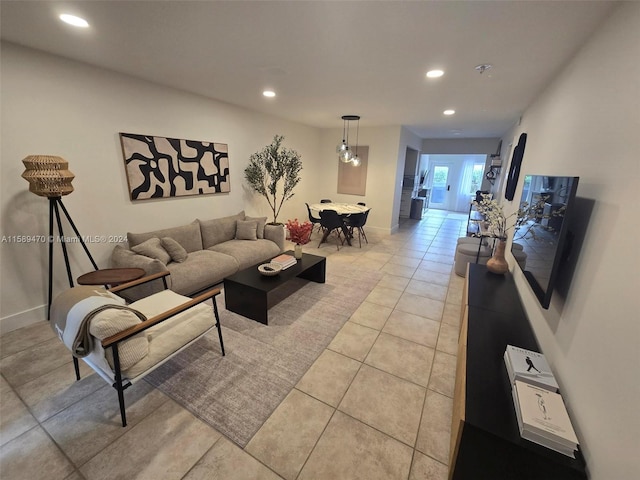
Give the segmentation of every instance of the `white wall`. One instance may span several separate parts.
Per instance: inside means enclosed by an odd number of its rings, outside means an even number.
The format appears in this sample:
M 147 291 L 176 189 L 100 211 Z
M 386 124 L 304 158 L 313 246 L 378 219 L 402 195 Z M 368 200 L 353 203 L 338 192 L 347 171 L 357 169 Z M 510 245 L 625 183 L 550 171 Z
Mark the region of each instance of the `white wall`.
M 541 346 L 559 379 L 563 396 L 568 405 L 593 480 L 627 480 L 640 478 L 639 448 L 640 444 L 640 383 L 639 256 L 637 252 L 640 233 L 637 219 L 640 139 L 640 69 L 637 60 L 640 56 L 640 3 L 627 2 L 617 9 L 553 82 L 524 113 L 522 123 L 504 142 L 516 142 L 522 131 L 528 134 L 516 199 L 520 199 L 523 174 L 538 174 L 579 176 L 578 196 L 594 200 L 595 204 L 568 295 L 564 300 L 555 291 L 550 310 L 542 310 L 522 274 L 517 268 L 514 273 L 520 294 Z
M 423 153 L 428 154 L 486 154 L 485 172 L 487 172 L 491 163 L 490 155 L 496 153 L 501 140 L 498 138 L 455 138 L 451 139 L 423 139 L 422 146 Z M 509 162 L 508 156 L 510 151 L 509 145 L 502 144 L 501 155 L 503 167 L 493 183 L 493 184 L 484 178 L 480 190 L 486 190 L 496 194 L 501 186 L 502 179 L 505 177 L 505 170 L 504 166 Z
M 427 154 L 495 154 L 500 140 L 499 138 L 456 138 L 454 139 L 424 139 L 422 142 L 422 153 Z
M 248 214 L 272 215 L 265 199 L 246 191 L 243 173 L 250 155 L 270 142 L 275 134 L 285 135 L 285 147 L 297 149 L 303 160 L 302 180 L 292 199 L 284 206 L 277 220 L 307 217 L 304 202 L 312 203 L 327 196 L 339 202 L 365 201 L 372 209 L 367 227 L 388 233 L 397 228 L 399 203 L 395 198 L 400 189 L 406 147 L 420 148 L 422 140 L 399 126 L 360 128 L 360 145 L 370 145 L 367 192 L 364 197 L 337 193 L 338 162 L 335 147 L 341 136 L 341 129 L 314 129 L 198 96 L 3 42 L 1 59 L 2 129 L 0 196 L 2 204 L 0 226 L 3 236 L 48 234 L 48 201 L 28 192 L 28 183 L 19 177 L 24 170 L 21 160 L 31 154 L 59 155 L 69 161 L 71 171 L 76 175 L 73 194 L 62 198 L 82 236 L 124 235 L 129 231 L 145 231 L 187 223 L 197 218 L 212 218 L 246 210 Z M 130 202 L 119 139 L 119 131 L 198 140 L 211 140 L 229 145 L 231 193 L 225 194 Z M 0 245 L 0 333 L 44 318 L 47 299 L 48 248 L 45 244 L 20 244 L 5 242 Z M 93 268 L 80 245 L 69 245 L 73 278 Z M 60 246 L 55 244 L 54 295 L 68 286 Z M 106 268 L 114 243 L 87 245 L 100 268 Z M 72 234 L 71 228 L 64 224 L 65 234 Z
M 1 56 L 2 131 L 0 192 L 1 206 L 0 229 L 3 236 L 48 234 L 48 200 L 29 193 L 27 182 L 20 177 L 25 168 L 20 160 L 31 154 L 59 155 L 68 160 L 75 176 L 73 193 L 62 200 L 82 235 L 122 235 L 129 231 L 140 232 L 188 223 L 199 217 L 204 219 L 233 214 L 243 209 L 249 214 L 271 215 L 266 200 L 245 192 L 243 171 L 251 154 L 270 143 L 275 134 L 285 135 L 285 147 L 296 149 L 303 158 L 302 180 L 295 192 L 303 192 L 316 182 L 312 175 L 319 158 L 320 130 L 307 127 L 229 105 L 3 42 Z M 223 194 L 130 202 L 118 132 L 140 133 L 186 139 L 215 141 L 229 145 L 231 193 Z M 48 250 L 46 243 L 22 244 L 3 242 L 0 246 L 1 263 L 0 284 L 0 332 L 45 318 L 44 306 L 47 301 Z M 78 243 L 70 246 L 72 272 L 75 277 L 93 268 Z M 55 294 L 68 286 L 60 246 L 55 244 Z M 99 267 L 106 267 L 114 244 L 89 244 L 89 248 Z M 296 196 L 284 208 L 278 220 L 286 220 L 303 198 Z M 65 226 L 65 234 L 73 234 L 71 227 Z
M 314 183 L 305 189 L 306 202 L 311 203 L 317 202 L 322 198 L 330 198 L 334 201 L 349 203 L 365 202 L 371 209 L 367 222 L 367 228 L 389 233 L 397 224 L 399 207 L 394 217 L 394 188 L 398 188 L 398 177 L 397 168 L 402 172 L 403 164 L 399 165 L 399 149 L 402 150 L 402 159 L 404 163 L 404 154 L 406 146 L 402 147 L 400 141 L 401 126 L 390 126 L 388 127 L 372 127 L 366 128 L 360 127 L 359 136 L 359 144 L 369 146 L 369 151 L 366 186 L 366 195 L 364 196 L 337 193 L 338 164 L 339 161 L 335 150 L 342 137 L 342 132 L 341 128 L 322 130 L 320 152 L 318 161 L 315 165 L 316 169 L 313 173 Z

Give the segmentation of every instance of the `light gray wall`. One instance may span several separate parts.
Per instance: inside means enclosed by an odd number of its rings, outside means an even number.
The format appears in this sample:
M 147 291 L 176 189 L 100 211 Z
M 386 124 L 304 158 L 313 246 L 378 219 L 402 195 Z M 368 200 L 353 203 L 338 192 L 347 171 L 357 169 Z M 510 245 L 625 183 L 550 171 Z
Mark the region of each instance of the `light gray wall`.
M 402 162 L 404 162 L 405 147 L 401 147 L 401 126 L 395 126 L 359 128 L 359 144 L 369 146 L 369 154 L 367 171 L 366 192 L 365 196 L 343 194 L 337 194 L 338 162 L 337 155 L 335 150 L 342 137 L 342 128 L 328 129 L 322 130 L 319 158 L 314 172 L 312 185 L 304 191 L 309 203 L 317 202 L 322 198 L 330 198 L 337 202 L 352 203 L 365 202 L 371 209 L 367 222 L 367 228 L 389 233 L 397 222 L 397 214 L 394 218 L 394 204 L 395 190 L 398 182 L 393 180 L 398 178 L 399 151 L 402 150 Z
M 457 138 L 455 139 L 424 139 L 422 142 L 422 153 L 427 154 L 491 154 L 496 153 L 500 139 L 498 138 Z
M 1 55 L 2 136 L 1 191 L 1 234 L 7 236 L 48 234 L 48 200 L 29 193 L 27 182 L 20 177 L 25 168 L 21 160 L 32 153 L 58 155 L 68 160 L 75 176 L 73 193 L 62 199 L 82 235 L 125 235 L 128 231 L 141 232 L 189 223 L 198 218 L 207 219 L 236 213 L 245 208 L 248 214 L 271 216 L 266 200 L 245 190 L 243 173 L 250 155 L 270 143 L 275 134 L 285 135 L 285 147 L 296 149 L 303 157 L 302 181 L 296 189 L 296 194 L 312 188 L 320 144 L 320 131 L 240 108 L 10 44 L 3 43 Z M 138 133 L 185 139 L 214 141 L 229 144 L 231 193 L 197 196 L 130 202 L 118 132 Z M 44 243 L 21 244 L 4 242 L 0 246 L 0 329 L 4 331 L 45 318 L 44 306 L 47 300 L 48 248 Z M 74 278 L 93 268 L 78 243 L 70 246 L 71 266 Z M 115 243 L 89 243 L 89 248 L 99 267 L 106 268 Z M 55 245 L 55 294 L 68 286 L 60 245 Z M 283 207 L 279 220 L 286 219 L 297 210 L 294 205 L 304 197 L 296 196 Z M 73 234 L 71 228 L 67 226 L 64 234 Z
M 1 236 L 48 234 L 48 200 L 28 193 L 28 183 L 19 177 L 24 170 L 21 160 L 31 154 L 50 154 L 65 157 L 76 177 L 73 183 L 75 191 L 62 199 L 82 236 L 125 235 L 129 231 L 141 232 L 188 223 L 197 218 L 211 218 L 232 214 L 244 209 L 250 214 L 272 216 L 266 200 L 246 190 L 243 173 L 250 155 L 270 143 L 275 134 L 285 135 L 285 147 L 296 149 L 303 158 L 302 180 L 292 199 L 285 204 L 277 220 L 307 217 L 304 202 L 312 203 L 328 196 L 340 202 L 364 201 L 373 208 L 368 220 L 368 227 L 388 233 L 397 225 L 394 200 L 401 151 L 403 163 L 407 145 L 420 148 L 420 139 L 412 135 L 402 135 L 402 126 L 360 128 L 360 144 L 370 146 L 366 196 L 337 195 L 338 162 L 335 147 L 341 136 L 341 129 L 315 129 L 83 64 L 3 42 L 1 62 L 2 127 L 0 198 L 2 207 L 0 222 Z M 231 193 L 225 194 L 130 202 L 118 132 L 138 133 L 196 140 L 209 140 L 229 144 Z M 0 245 L 0 333 L 46 318 L 48 249 L 43 243 L 21 244 L 5 242 Z M 80 245 L 72 243 L 69 247 L 73 278 L 93 268 Z M 55 244 L 54 295 L 68 286 L 60 246 Z M 114 242 L 88 244 L 89 249 L 101 269 L 107 267 Z M 65 234 L 73 233 L 69 226 L 65 226 Z
M 562 393 L 572 417 L 593 480 L 630 479 L 640 478 L 639 446 L 640 418 L 640 350 L 639 289 L 640 256 L 636 253 L 640 229 L 637 219 L 640 139 L 640 73 L 639 62 L 631 60 L 640 58 L 640 3 L 627 2 L 598 30 L 552 83 L 523 114 L 522 123 L 502 143 L 517 142 L 520 133 L 526 132 L 528 137 L 515 199 L 520 199 L 523 174 L 538 174 L 579 176 L 578 196 L 595 202 L 569 291 L 565 300 L 555 291 L 549 311 L 542 309 L 519 269 L 514 272 L 519 291 L 541 347 L 558 377 Z

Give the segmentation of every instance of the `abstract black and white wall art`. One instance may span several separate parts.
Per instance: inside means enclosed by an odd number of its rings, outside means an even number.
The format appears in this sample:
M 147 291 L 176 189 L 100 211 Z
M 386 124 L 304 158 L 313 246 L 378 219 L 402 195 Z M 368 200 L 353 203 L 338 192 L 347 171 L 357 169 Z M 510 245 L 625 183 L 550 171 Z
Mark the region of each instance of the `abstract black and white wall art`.
M 178 139 L 127 133 L 120 133 L 120 137 L 131 200 L 137 200 L 207 194 L 226 193 L 230 190 L 228 148 L 227 144 Z

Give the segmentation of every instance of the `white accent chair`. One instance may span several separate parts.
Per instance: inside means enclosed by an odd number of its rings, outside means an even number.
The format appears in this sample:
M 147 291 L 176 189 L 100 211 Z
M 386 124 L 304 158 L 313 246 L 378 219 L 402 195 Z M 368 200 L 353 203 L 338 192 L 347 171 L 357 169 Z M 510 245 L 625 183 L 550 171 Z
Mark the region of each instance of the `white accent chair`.
M 129 311 L 109 307 L 92 316 L 87 329 L 92 341 L 92 347 L 82 359 L 107 382 L 117 390 L 123 428 L 126 424 L 124 390 L 157 368 L 178 353 L 196 341 L 212 329 L 217 328 L 222 356 L 225 354 L 220 321 L 215 297 L 220 293 L 221 288 L 215 288 L 193 298 L 186 297 L 167 289 L 166 277 L 170 272 L 161 272 L 111 288 L 102 292 L 116 293 L 161 278 L 166 289 L 128 305 Z M 76 373 L 76 379 L 80 380 L 78 356 L 74 355 L 73 359 Z M 64 303 L 64 291 L 54 302 Z M 141 321 L 135 314 L 139 312 L 147 319 Z M 212 299 L 212 307 L 201 303 Z M 114 300 L 114 305 L 123 305 Z

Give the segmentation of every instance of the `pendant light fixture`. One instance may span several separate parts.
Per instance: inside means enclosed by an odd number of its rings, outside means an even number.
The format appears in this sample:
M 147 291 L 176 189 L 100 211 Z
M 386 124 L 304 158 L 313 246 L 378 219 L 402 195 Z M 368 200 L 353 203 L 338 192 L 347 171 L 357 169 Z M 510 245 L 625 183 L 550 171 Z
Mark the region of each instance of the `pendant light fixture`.
M 354 155 L 351 160 L 352 166 L 356 167 L 360 166 L 361 162 L 361 161 L 358 155 L 358 151 L 359 131 L 359 118 L 358 116 L 358 121 L 356 133 L 356 145 Z
M 343 123 L 343 131 L 342 142 L 337 147 L 336 151 L 337 151 L 339 160 L 344 163 L 352 163 L 353 166 L 360 166 L 360 160 L 357 155 L 358 140 L 359 132 L 359 124 L 360 116 L 356 115 L 342 115 Z M 350 122 L 352 121 L 357 121 L 356 141 L 355 154 L 353 152 L 349 144 L 349 138 Z

